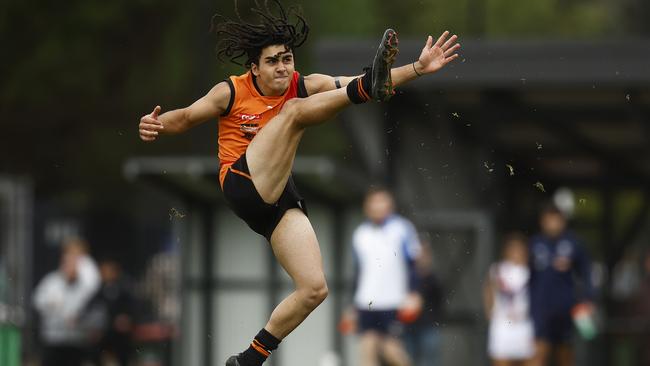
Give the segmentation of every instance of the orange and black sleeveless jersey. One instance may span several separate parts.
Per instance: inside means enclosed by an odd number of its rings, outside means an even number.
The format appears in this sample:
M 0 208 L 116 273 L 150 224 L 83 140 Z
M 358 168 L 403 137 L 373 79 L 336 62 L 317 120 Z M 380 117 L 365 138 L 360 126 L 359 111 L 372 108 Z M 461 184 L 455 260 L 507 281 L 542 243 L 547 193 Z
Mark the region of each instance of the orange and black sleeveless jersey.
M 279 113 L 285 103 L 292 98 L 307 96 L 304 80 L 298 72 L 294 72 L 290 85 L 283 96 L 264 96 L 255 84 L 253 75 L 250 71 L 245 74 L 238 76 L 232 76 L 226 80 L 230 88 L 231 94 L 229 105 L 219 121 L 219 138 L 218 136 L 220 168 L 219 180 L 222 187 L 228 169 L 246 150 L 249 144 L 259 131 L 274 117 Z

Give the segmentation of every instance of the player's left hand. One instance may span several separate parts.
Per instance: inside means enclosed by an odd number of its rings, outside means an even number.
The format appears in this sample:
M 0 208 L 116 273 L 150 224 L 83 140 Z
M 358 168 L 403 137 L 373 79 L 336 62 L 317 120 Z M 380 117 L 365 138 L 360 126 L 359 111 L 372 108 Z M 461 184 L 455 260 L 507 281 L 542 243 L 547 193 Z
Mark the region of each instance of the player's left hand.
M 419 317 L 422 311 L 423 305 L 423 298 L 419 293 L 415 292 L 411 292 L 406 298 L 398 310 L 398 319 L 402 322 L 407 324 L 415 322 Z
M 459 56 L 456 52 L 461 46 L 457 41 L 458 37 L 457 35 L 453 35 L 449 38 L 450 32 L 446 30 L 438 39 L 434 45 L 433 42 L 433 37 L 429 36 L 425 45 L 419 58 L 415 63 L 416 70 L 421 74 L 434 73 L 459 57 Z

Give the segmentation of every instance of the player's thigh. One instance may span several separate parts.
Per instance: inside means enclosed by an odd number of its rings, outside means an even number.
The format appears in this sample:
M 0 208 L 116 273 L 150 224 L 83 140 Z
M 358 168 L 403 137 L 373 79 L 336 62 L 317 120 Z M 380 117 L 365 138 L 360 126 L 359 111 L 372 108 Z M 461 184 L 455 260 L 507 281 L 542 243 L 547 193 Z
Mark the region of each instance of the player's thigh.
M 374 331 L 365 331 L 360 334 L 359 341 L 359 347 L 361 363 L 362 366 L 378 366 L 379 362 L 379 356 L 381 341 L 382 336 Z
M 303 128 L 291 122 L 291 117 L 290 113 L 281 112 L 259 131 L 248 146 L 246 153 L 247 163 L 252 180 L 258 192 L 264 201 L 271 204 L 275 203 L 279 198 L 291 172 L 297 148 L 304 132 Z M 285 106 L 284 110 L 293 107 Z
M 410 364 L 409 357 L 402 343 L 399 339 L 394 337 L 387 336 L 383 338 L 383 343 L 382 348 L 384 357 L 393 365 L 401 366 L 405 366 Z
M 305 286 L 310 287 L 317 287 L 325 285 L 325 279 L 323 269 L 322 258 L 318 242 L 312 226 L 308 218 L 300 209 L 294 208 L 286 212 L 271 236 L 271 246 L 278 261 L 294 281 L 297 287 Z

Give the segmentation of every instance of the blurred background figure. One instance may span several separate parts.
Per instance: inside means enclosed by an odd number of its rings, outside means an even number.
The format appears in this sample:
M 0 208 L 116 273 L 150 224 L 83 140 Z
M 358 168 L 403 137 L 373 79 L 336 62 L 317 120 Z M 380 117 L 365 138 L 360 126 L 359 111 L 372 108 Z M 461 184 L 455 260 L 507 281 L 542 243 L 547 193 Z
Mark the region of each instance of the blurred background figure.
M 502 255 L 501 260 L 491 266 L 484 288 L 484 299 L 486 315 L 489 321 L 488 353 L 493 365 L 498 366 L 521 365 L 530 365 L 535 351 L 534 344 L 534 333 L 533 324 L 529 314 L 530 306 L 529 288 L 530 272 L 528 265 L 528 256 L 527 239 L 522 233 L 513 233 L 506 236 L 503 242 Z
M 138 350 L 136 359 L 138 364 L 149 365 L 172 365 L 172 346 L 181 314 L 180 287 L 180 268 L 176 252 L 172 244 L 168 243 L 162 250 L 153 255 L 147 264 L 143 277 L 136 287 L 138 295 L 142 296 L 143 309 L 139 316 L 139 321 L 134 330 L 133 341 Z
M 93 340 L 93 359 L 97 365 L 116 365 L 127 366 L 132 350 L 132 343 L 133 317 L 135 306 L 135 300 L 128 282 L 123 275 L 121 266 L 117 261 L 110 259 L 102 261 L 99 266 L 102 283 L 99 291 L 92 302 L 91 308 L 100 313 L 102 320 Z
M 546 365 L 552 353 L 556 356 L 556 365 L 561 366 L 575 365 L 572 343 L 574 324 L 572 312 L 579 303 L 581 309 L 593 313 L 593 290 L 589 257 L 573 233 L 568 230 L 566 216 L 555 206 L 550 204 L 543 207 L 539 218 L 541 233 L 532 238 L 530 243 L 531 257 L 531 313 L 535 327 L 536 347 L 534 365 L 539 366 Z M 580 281 L 582 291 L 578 291 L 577 281 Z
M 88 245 L 82 238 L 67 239 L 63 244 L 59 268 L 45 276 L 36 287 L 33 298 L 33 303 L 40 317 L 40 335 L 44 350 L 42 360 L 44 366 L 72 366 L 81 365 L 86 355 L 88 344 L 88 335 L 82 321 L 83 316 L 87 306 L 100 287 L 100 277 L 98 269 L 95 263 L 88 253 Z
M 180 287 L 179 279 L 180 277 L 180 270 L 177 259 L 177 254 L 171 246 L 167 246 L 161 251 L 153 255 L 146 267 L 143 279 L 138 285 L 138 291 L 144 295 L 148 304 L 151 319 L 162 323 L 171 327 L 178 321 L 181 313 L 181 304 L 179 299 Z
M 415 262 L 418 286 L 418 291 L 422 300 L 421 311 L 415 312 L 417 319 L 412 319 L 411 311 L 402 311 L 400 318 L 406 325 L 403 338 L 408 352 L 412 359 L 414 366 L 435 366 L 440 365 L 440 344 L 439 323 L 442 317 L 442 304 L 443 290 L 440 282 L 434 271 L 434 260 L 431 243 L 421 237 L 421 252 Z
M 626 249 L 621 258 L 616 264 L 612 270 L 611 279 L 611 292 L 612 302 L 614 306 L 614 310 L 619 316 L 624 315 L 627 311 L 629 306 L 629 302 L 633 300 L 639 289 L 643 280 L 642 275 L 642 260 L 638 260 L 643 257 L 643 252 L 636 247 L 632 247 Z
M 643 257 L 643 278 L 635 301 L 634 312 L 636 317 L 641 323 L 642 331 L 640 350 L 641 350 L 640 361 L 640 366 L 650 366 L 650 250 L 648 250 Z
M 386 188 L 373 188 L 367 192 L 364 203 L 364 213 L 367 219 L 355 230 L 353 238 L 353 249 L 356 262 L 356 285 L 354 299 L 360 343 L 361 366 L 378 366 L 381 359 L 392 365 L 406 366 L 411 364 L 400 338 L 403 331 L 403 325 L 398 318 L 398 311 L 417 315 L 421 308 L 421 299 L 417 291 L 417 276 L 415 272 L 415 260 L 420 252 L 420 244 L 413 224 L 395 213 L 394 197 Z

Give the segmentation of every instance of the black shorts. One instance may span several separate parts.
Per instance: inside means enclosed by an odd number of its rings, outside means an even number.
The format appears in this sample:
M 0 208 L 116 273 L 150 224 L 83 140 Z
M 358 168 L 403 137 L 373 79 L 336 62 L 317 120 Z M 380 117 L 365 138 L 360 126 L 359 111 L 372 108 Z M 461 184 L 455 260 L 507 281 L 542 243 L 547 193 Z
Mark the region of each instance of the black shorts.
M 403 325 L 397 318 L 397 310 L 381 311 L 357 309 L 358 319 L 358 330 L 360 334 L 370 331 L 376 332 L 381 335 L 386 335 L 395 337 L 399 337 L 403 332 Z
M 244 153 L 228 170 L 225 176 L 223 186 L 223 190 L 226 201 L 235 214 L 245 221 L 252 230 L 263 236 L 270 242 L 271 236 L 287 210 L 294 208 L 300 208 L 306 215 L 307 212 L 304 200 L 298 192 L 291 175 L 278 201 L 274 204 L 267 204 L 260 196 L 250 178 L 250 174 L 246 160 L 246 156 Z
M 554 345 L 559 345 L 571 342 L 573 336 L 574 326 L 570 308 L 561 310 L 537 312 L 532 315 L 535 331 L 535 335 L 537 339 L 544 340 Z

